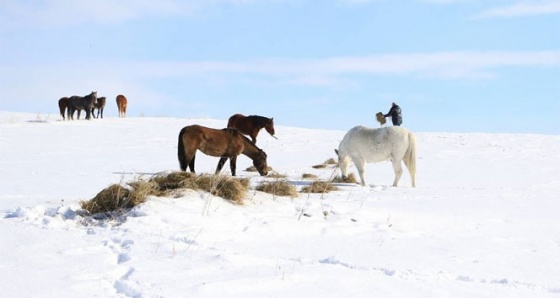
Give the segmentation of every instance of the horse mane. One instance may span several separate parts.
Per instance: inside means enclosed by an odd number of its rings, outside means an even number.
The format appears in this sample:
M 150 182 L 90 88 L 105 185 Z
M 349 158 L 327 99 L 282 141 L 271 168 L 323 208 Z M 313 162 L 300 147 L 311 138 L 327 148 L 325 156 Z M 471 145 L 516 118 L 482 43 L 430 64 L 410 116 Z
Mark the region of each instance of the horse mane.
M 262 127 L 264 127 L 269 121 L 270 123 L 270 118 L 265 117 L 256 115 L 251 115 L 246 117 L 249 118 L 253 120 L 257 126 Z

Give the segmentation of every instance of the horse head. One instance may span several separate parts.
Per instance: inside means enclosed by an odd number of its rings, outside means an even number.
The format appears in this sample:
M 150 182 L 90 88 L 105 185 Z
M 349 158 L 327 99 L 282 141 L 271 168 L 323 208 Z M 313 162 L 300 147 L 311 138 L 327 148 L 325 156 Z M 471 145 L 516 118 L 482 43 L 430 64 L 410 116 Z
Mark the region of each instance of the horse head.
M 341 175 L 343 179 L 346 179 L 348 175 L 347 175 L 349 168 L 351 159 L 350 158 L 348 155 L 343 155 L 338 149 L 334 149 L 335 153 L 337 154 L 338 160 L 338 164 L 339 168 L 341 171 Z
M 259 149 L 259 153 L 253 159 L 253 164 L 261 176 L 266 176 L 268 173 L 267 158 L 267 154 L 261 149 Z
M 267 118 L 267 119 L 265 123 L 265 130 L 272 136 L 274 136 L 275 132 L 273 118 Z

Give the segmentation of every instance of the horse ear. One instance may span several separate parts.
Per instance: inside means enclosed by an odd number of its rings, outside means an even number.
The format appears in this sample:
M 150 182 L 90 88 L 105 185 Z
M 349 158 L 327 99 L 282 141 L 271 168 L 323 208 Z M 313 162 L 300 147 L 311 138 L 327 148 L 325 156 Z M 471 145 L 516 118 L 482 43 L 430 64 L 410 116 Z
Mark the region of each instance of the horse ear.
M 337 156 L 339 155 L 339 151 L 336 149 L 334 149 L 335 152 Z

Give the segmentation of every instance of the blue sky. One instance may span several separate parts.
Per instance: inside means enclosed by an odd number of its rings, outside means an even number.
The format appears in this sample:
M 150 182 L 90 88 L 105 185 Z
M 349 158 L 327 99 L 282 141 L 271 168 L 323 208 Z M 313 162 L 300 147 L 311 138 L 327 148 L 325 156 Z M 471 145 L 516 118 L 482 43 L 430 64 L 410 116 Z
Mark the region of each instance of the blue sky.
M 529 1 L 475 0 L 181 0 L 80 0 L 1 0 L 0 6 L 0 88 L 3 94 L 0 104 L 0 110 L 39 113 L 57 113 L 57 99 L 64 96 L 88 94 L 92 89 L 109 99 L 105 115 L 116 116 L 115 95 L 122 93 L 129 98 L 129 116 L 204 117 L 226 119 L 234 113 L 257 114 L 274 118 L 277 125 L 312 128 L 346 130 L 356 125 L 378 126 L 373 117 L 376 112 L 387 112 L 393 100 L 403 108 L 403 126 L 417 132 L 495 132 L 560 134 L 560 0 Z

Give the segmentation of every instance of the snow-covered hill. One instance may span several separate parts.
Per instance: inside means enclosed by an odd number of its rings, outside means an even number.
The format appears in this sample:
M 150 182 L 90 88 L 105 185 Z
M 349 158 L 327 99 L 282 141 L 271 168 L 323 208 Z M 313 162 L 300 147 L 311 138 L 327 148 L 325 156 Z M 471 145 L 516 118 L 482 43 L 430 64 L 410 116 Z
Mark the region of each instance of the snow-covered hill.
M 390 163 L 369 164 L 367 168 L 367 186 L 341 184 L 338 191 L 325 194 L 299 194 L 298 198 L 278 197 L 252 190 L 241 207 L 203 192 L 186 191 L 178 198 L 154 197 L 129 212 L 124 220 L 97 222 L 83 218 L 76 213 L 80 201 L 89 199 L 109 184 L 128 181 L 166 171 L 178 170 L 176 147 L 179 129 L 194 123 L 217 128 L 225 126 L 226 120 L 202 119 L 134 118 L 63 122 L 55 115 L 41 115 L 0 112 L 0 289 L 3 297 L 400 297 L 559 297 L 560 287 L 560 136 L 505 134 L 417 133 L 419 149 L 417 188 L 412 188 L 406 170 L 398 188 L 391 187 L 393 173 Z M 299 188 L 310 182 L 300 177 L 309 172 L 325 180 L 339 173 L 334 168 L 316 169 L 311 167 L 332 157 L 345 131 L 313 130 L 276 125 L 277 141 L 262 131 L 256 144 L 267 152 L 269 165 Z M 196 168 L 199 173 L 213 173 L 218 160 L 198 153 Z M 255 173 L 242 171 L 252 163 L 242 155 L 238 160 L 238 174 L 250 178 L 253 186 L 263 179 Z

